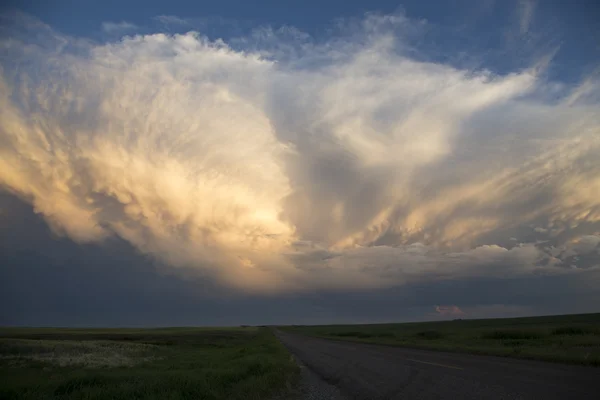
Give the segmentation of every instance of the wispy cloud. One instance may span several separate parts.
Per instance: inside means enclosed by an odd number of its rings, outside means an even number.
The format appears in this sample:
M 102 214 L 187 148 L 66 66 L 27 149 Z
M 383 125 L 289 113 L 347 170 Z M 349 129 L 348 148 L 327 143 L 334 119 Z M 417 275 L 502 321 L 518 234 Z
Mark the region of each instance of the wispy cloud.
M 503 75 L 423 61 L 397 32 L 418 34 L 420 25 L 405 18 L 369 16 L 362 24 L 316 45 L 295 30 L 277 47 L 278 34 L 268 36 L 268 53 L 255 44 L 238 50 L 246 41 L 238 39 L 236 50 L 221 40 L 211 41 L 197 33 L 140 35 L 105 44 L 92 44 L 51 32 L 38 44 L 35 23 L 1 43 L 8 56 L 2 60 L 0 87 L 0 185 L 30 202 L 55 230 L 79 242 L 94 242 L 115 235 L 172 266 L 193 268 L 228 285 L 255 291 L 304 290 L 310 288 L 386 287 L 413 282 L 473 276 L 505 277 L 518 275 L 571 273 L 595 265 L 591 257 L 572 260 L 573 252 L 593 256 L 588 249 L 600 230 L 600 161 L 600 119 L 597 99 L 541 79 L 535 66 Z M 577 267 L 566 269 L 562 259 Z
M 531 23 L 533 19 L 536 6 L 536 0 L 519 0 L 518 7 L 519 26 L 521 34 L 526 34 L 529 30 Z
M 128 31 L 132 31 L 139 28 L 134 24 L 128 22 L 123 21 L 119 22 L 102 22 L 102 30 L 107 33 L 122 33 Z
M 188 20 L 171 15 L 161 15 L 154 18 L 154 19 L 159 22 L 166 25 L 178 25 L 182 26 L 187 25 L 189 24 Z

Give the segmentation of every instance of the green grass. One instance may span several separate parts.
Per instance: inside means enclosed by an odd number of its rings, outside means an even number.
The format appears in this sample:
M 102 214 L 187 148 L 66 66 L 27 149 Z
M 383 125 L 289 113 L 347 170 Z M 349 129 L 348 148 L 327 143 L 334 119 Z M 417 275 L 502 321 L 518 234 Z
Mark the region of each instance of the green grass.
M 285 393 L 294 385 L 299 371 L 289 354 L 267 328 L 180 328 L 158 329 L 68 329 L 48 328 L 30 329 L 14 328 L 0 329 L 0 399 L 158 399 L 162 400 L 179 399 L 269 399 Z
M 600 314 L 571 315 L 502 319 L 461 320 L 438 322 L 356 325 L 291 326 L 279 328 L 286 330 L 333 339 L 438 350 L 494 355 L 596 366 L 600 366 Z

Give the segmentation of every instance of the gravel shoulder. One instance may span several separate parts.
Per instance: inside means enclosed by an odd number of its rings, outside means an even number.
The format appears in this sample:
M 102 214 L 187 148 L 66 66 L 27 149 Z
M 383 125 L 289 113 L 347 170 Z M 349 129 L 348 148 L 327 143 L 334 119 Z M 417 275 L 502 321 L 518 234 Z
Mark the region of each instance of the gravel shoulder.
M 339 388 L 332 384 L 327 382 L 320 376 L 312 370 L 294 355 L 292 356 L 300 368 L 300 380 L 299 385 L 290 392 L 283 396 L 279 396 L 272 400 L 348 400 L 348 398 L 342 394 Z M 285 345 L 286 341 L 281 339 L 280 332 L 274 332 L 280 341 Z M 288 349 L 293 354 L 292 350 L 289 348 Z

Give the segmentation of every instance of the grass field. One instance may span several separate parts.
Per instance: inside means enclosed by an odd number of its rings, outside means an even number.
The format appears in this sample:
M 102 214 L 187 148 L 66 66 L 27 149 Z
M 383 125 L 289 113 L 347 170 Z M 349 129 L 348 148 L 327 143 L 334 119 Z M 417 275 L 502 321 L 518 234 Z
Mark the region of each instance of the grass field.
M 267 328 L 180 328 L 158 329 L 32 329 L 11 328 L 0 329 L 0 399 L 155 399 L 159 400 L 192 399 L 271 399 L 286 393 L 298 377 L 298 368 L 287 352 Z
M 600 314 L 571 315 L 504 319 L 462 320 L 436 322 L 388 324 L 358 325 L 298 326 L 279 327 L 282 329 L 326 338 L 439 350 L 475 353 L 589 365 L 600 366 Z

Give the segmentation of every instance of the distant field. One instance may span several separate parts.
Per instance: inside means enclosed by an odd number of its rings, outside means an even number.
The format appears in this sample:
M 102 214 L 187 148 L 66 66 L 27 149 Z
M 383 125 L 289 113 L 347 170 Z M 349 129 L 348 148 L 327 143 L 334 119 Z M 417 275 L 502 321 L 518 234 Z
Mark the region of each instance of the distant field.
M 269 399 L 285 393 L 298 377 L 298 368 L 288 353 L 267 328 L 179 328 L 157 329 L 46 329 L 0 328 L 0 400 L 15 399 L 154 399 L 158 400 L 199 399 L 213 400 L 220 399 Z
M 600 314 L 571 315 L 503 319 L 461 320 L 437 322 L 360 325 L 291 326 L 279 328 L 288 331 L 334 339 L 431 349 L 493 355 L 600 366 Z

